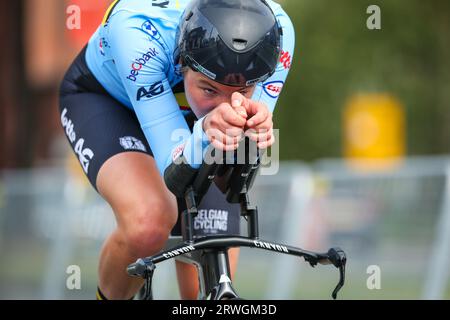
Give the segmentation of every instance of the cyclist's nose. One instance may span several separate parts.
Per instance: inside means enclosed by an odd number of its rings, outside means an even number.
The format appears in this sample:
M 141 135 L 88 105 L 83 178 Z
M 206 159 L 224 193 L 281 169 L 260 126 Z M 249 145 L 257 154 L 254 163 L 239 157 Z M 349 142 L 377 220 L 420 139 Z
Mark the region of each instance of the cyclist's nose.
M 219 101 L 216 101 L 217 105 L 224 103 L 232 104 L 231 103 L 231 101 L 233 92 L 229 92 L 231 93 L 223 93 L 216 99 Z

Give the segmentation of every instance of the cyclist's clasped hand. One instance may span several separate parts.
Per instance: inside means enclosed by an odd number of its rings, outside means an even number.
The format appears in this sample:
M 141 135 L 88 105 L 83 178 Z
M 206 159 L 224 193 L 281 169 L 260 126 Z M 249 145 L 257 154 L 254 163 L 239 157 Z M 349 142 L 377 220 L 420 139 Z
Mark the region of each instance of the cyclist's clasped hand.
M 203 129 L 210 140 L 212 145 L 217 149 L 225 151 L 231 151 L 237 149 L 240 141 L 243 137 L 247 117 L 245 109 L 238 105 L 235 107 L 228 103 L 221 103 L 207 114 L 203 123 Z
M 272 114 L 264 103 L 258 102 L 247 98 L 238 92 L 234 92 L 232 96 L 231 103 L 222 103 L 218 106 L 209 112 L 204 121 L 203 128 L 214 147 L 220 150 L 229 151 L 237 149 L 239 142 L 243 139 L 244 135 L 257 142 L 260 149 L 264 149 L 270 147 L 274 142 Z
M 268 110 L 267 106 L 263 103 L 249 99 L 237 92 L 232 95 L 233 106 L 237 106 L 238 109 L 244 108 L 246 115 L 245 135 L 249 137 L 253 141 L 257 142 L 258 148 L 265 149 L 271 146 L 276 141 L 273 132 L 273 126 L 272 113 Z

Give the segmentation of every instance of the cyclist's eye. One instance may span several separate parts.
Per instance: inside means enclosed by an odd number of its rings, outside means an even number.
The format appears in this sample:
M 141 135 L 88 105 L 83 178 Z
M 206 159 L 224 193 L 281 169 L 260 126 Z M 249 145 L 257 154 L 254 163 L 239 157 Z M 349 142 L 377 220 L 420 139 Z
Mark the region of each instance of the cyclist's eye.
M 212 96 L 216 94 L 216 91 L 213 90 L 208 88 L 205 88 L 203 89 L 206 94 L 210 96 Z

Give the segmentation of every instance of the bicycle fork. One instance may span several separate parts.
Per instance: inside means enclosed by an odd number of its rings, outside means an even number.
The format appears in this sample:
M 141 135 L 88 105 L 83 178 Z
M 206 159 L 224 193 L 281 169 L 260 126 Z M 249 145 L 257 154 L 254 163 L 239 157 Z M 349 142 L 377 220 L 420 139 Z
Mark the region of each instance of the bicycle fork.
M 210 250 L 205 250 L 202 257 L 200 257 L 200 264 L 197 268 L 199 273 L 199 280 L 200 286 L 199 295 L 199 299 L 215 300 L 230 299 L 236 299 L 238 296 L 232 285 L 228 255 L 225 250 L 216 251 Z

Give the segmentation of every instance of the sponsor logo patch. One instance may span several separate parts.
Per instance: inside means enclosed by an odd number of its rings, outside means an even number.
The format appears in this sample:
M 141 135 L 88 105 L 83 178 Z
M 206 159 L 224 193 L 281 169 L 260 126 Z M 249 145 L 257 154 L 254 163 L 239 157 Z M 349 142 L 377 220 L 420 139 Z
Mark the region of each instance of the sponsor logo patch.
M 127 137 L 123 137 L 119 138 L 119 142 L 122 147 L 126 150 L 139 150 L 145 152 L 147 152 L 146 148 L 143 142 L 140 140 L 134 137 L 130 136 L 125 136 Z
M 156 50 L 155 48 L 149 48 L 149 50 L 139 58 L 134 60 L 131 66 L 131 70 L 129 75 L 127 77 L 128 80 L 135 82 L 137 79 L 141 70 L 148 62 L 159 54 Z
M 157 41 L 161 39 L 161 36 L 159 32 L 155 26 L 154 26 L 150 20 L 146 20 L 142 25 L 142 30 L 148 34 L 152 39 L 157 40 Z
M 168 259 L 183 254 L 188 253 L 195 250 L 195 247 L 190 245 L 189 246 L 185 246 L 178 249 L 173 250 L 166 253 L 163 253 L 164 258 Z
M 216 234 L 220 232 L 226 232 L 228 229 L 228 218 L 229 212 L 225 210 L 215 209 L 200 209 L 197 216 L 194 220 L 194 230 L 201 230 L 205 232 L 211 234 Z
M 280 62 L 283 66 L 286 69 L 290 69 L 291 65 L 291 56 L 289 52 L 287 51 L 282 51 L 281 53 Z
M 65 107 L 61 115 L 61 122 L 67 136 L 74 149 L 75 153 L 78 157 L 81 165 L 83 169 L 86 174 L 88 173 L 89 165 L 94 156 L 94 152 L 90 149 L 84 147 L 85 139 L 81 138 L 77 139 L 77 135 L 74 129 L 74 124 L 71 119 L 67 115 L 67 110 Z
M 284 83 L 283 81 L 273 81 L 271 82 L 265 83 L 263 86 L 264 90 L 268 96 L 269 95 L 272 98 L 278 98 L 282 90 Z
M 161 94 L 165 91 L 164 88 L 162 81 L 160 81 L 153 84 L 149 87 L 140 87 L 137 93 L 136 101 L 147 100 L 153 97 L 157 96 Z

